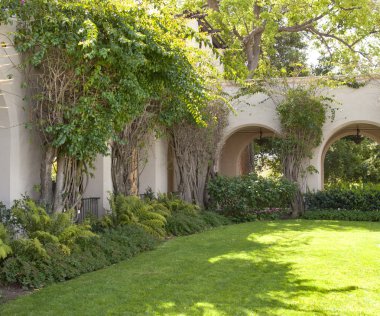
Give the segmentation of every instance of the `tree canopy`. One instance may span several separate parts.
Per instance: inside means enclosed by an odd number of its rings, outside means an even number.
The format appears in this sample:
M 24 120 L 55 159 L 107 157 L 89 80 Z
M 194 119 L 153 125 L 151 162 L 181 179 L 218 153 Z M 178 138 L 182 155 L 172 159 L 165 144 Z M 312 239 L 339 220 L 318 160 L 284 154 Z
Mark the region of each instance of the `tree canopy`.
M 274 1 L 264 0 L 200 0 L 198 1 L 188 1 L 185 7 L 194 11 L 202 11 L 208 14 L 208 18 L 215 28 L 219 30 L 221 35 L 228 45 L 228 49 L 226 62 L 231 65 L 235 72 L 229 74 L 244 79 L 267 75 L 269 70 L 273 70 L 273 59 L 269 58 L 273 56 L 276 44 L 283 34 L 296 33 L 301 34 L 320 51 L 322 55 L 328 56 L 330 63 L 334 65 L 334 70 L 338 72 L 346 71 L 351 72 L 359 67 L 361 70 L 376 66 L 376 58 L 372 57 L 378 55 L 379 16 L 379 5 L 377 1 L 371 0 L 321 0 L 317 1 L 305 0 L 278 0 Z M 231 58 L 234 54 L 237 58 Z

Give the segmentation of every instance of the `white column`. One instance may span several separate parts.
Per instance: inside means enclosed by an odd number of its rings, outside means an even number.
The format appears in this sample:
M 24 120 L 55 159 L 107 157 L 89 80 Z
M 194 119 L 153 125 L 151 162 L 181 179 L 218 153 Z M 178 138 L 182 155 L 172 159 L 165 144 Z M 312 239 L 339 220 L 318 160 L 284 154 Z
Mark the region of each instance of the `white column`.
M 93 175 L 89 180 L 88 185 L 84 194 L 84 198 L 100 198 L 98 206 L 99 208 L 99 215 L 103 215 L 106 211 L 110 209 L 108 198 L 112 192 L 111 162 L 111 156 L 106 156 L 98 155 L 94 163 L 95 170 L 92 171 Z
M 150 187 L 154 193 L 167 193 L 168 189 L 168 144 L 166 139 L 161 138 L 159 139 L 154 139 L 148 151 L 148 155 L 146 164 L 143 168 L 139 178 L 139 193 L 142 194 Z
M 22 84 L 25 80 L 23 75 L 17 67 L 20 62 L 20 58 L 8 36 L 15 28 L 15 26 L 2 26 L 0 28 L 0 41 L 2 44 L 0 48 L 0 200 L 4 202 L 8 207 L 12 203 L 14 199 L 20 199 L 22 194 L 27 194 L 34 198 L 37 198 L 37 188 L 40 183 L 41 146 L 38 138 L 32 129 L 27 129 L 26 125 L 29 121 L 28 105 L 25 100 L 26 90 L 22 88 Z

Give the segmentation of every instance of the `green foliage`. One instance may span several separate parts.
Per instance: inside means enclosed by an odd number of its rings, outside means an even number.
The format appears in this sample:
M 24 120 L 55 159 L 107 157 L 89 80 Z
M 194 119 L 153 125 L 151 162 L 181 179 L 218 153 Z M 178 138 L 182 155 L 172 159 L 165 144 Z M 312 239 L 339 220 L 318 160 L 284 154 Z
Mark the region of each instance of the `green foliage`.
M 164 228 L 166 223 L 165 215 L 169 215 L 168 211 L 163 208 L 152 203 L 146 202 L 135 196 L 126 196 L 119 194 L 120 195 L 115 195 L 110 198 L 111 209 L 111 213 L 103 218 L 104 227 L 115 227 L 123 225 L 135 225 L 140 227 L 154 236 L 159 237 L 164 237 L 166 233 Z
M 158 203 L 163 205 L 166 209 L 168 209 L 171 215 L 178 213 L 182 213 L 187 215 L 196 216 L 200 213 L 200 209 L 198 205 L 189 203 L 179 198 L 172 194 L 160 194 L 158 197 L 157 201 Z
M 295 185 L 284 179 L 273 179 L 260 177 L 254 174 L 245 175 L 245 176 L 229 178 L 229 177 L 218 176 L 211 180 L 209 184 L 209 190 L 210 198 L 213 204 L 212 208 L 216 209 L 223 214 L 234 217 L 243 217 L 248 214 L 252 214 L 256 211 L 263 210 L 269 208 L 285 208 L 289 207 L 290 202 L 295 192 Z M 255 217 L 258 215 L 252 215 Z
M 5 258 L 10 254 L 12 253 L 12 250 L 8 243 L 9 243 L 9 238 L 8 233 L 6 229 L 3 224 L 0 223 L 0 260 Z
M 333 209 L 329 210 L 325 209 L 323 210 L 316 210 L 306 211 L 302 218 L 310 220 L 333 220 L 356 221 L 363 221 L 380 222 L 380 210 L 370 210 L 366 211 L 358 210 L 345 210 Z
M 313 149 L 321 143 L 323 133 L 322 128 L 326 120 L 328 113 L 329 104 L 332 100 L 328 98 L 317 96 L 313 88 L 307 89 L 303 87 L 297 87 L 295 88 L 288 88 L 285 93 L 284 100 L 277 107 L 277 111 L 283 132 L 283 137 L 280 146 L 280 153 L 284 156 L 290 153 L 299 159 L 310 157 Z
M 188 203 L 171 194 L 160 194 L 157 199 L 151 199 L 142 200 L 134 196 L 130 196 L 116 195 L 111 197 L 111 205 L 112 213 L 103 218 L 102 223 L 103 227 L 119 227 L 125 225 L 134 225 L 140 227 L 153 236 L 161 238 L 170 235 L 176 236 L 193 234 L 214 227 L 227 224 L 228 220 L 224 217 L 218 214 L 201 211 L 197 205 Z
M 181 213 L 176 213 L 169 218 L 167 222 L 166 229 L 170 235 L 178 236 L 194 234 L 203 231 L 207 229 L 208 227 L 207 223 L 199 216 L 193 216 L 189 214 Z
M 32 200 L 28 198 L 15 201 L 15 202 L 11 209 L 11 215 L 13 219 L 13 225 L 17 228 L 21 228 L 21 232 L 28 238 L 26 243 L 33 242 L 35 247 L 39 247 L 41 244 L 46 245 L 51 243 L 56 244 L 65 252 L 70 253 L 78 238 L 87 238 L 95 236 L 90 230 L 90 226 L 85 224 L 75 224 L 73 221 L 74 211 L 70 211 L 63 213 L 54 213 L 53 215 L 49 215 L 44 208 L 38 205 Z
M 309 209 L 315 209 L 319 210 L 326 209 L 339 209 L 350 210 L 369 211 L 380 210 L 380 190 L 372 189 L 344 189 L 335 188 L 326 190 L 313 193 L 313 192 L 305 194 L 306 207 Z
M 203 211 L 196 214 L 186 212 L 179 211 L 181 212 L 175 212 L 167 219 L 166 229 L 169 235 L 178 236 L 188 235 L 198 233 L 204 231 L 208 229 L 225 225 L 229 224 L 230 222 L 227 218 L 221 215 L 214 212 L 205 212 Z
M 277 177 L 282 177 L 282 167 L 278 152 L 278 139 L 274 137 L 261 137 L 258 139 L 256 139 L 252 142 L 253 168 L 254 173 L 264 176 Z
M 352 136 L 348 136 L 339 140 L 332 145 L 327 152 L 324 163 L 325 181 L 328 185 L 334 184 L 338 184 L 342 182 L 365 182 L 380 183 L 380 145 L 367 138 L 363 138 L 360 144 L 356 144 Z
M 321 56 L 328 56 L 329 70 L 336 73 L 363 71 L 376 68 L 375 56 L 378 56 L 378 34 L 374 32 L 373 26 L 378 25 L 379 17 L 379 5 L 376 1 L 368 0 L 317 1 L 301 0 L 296 1 L 286 0 L 278 0 L 274 1 L 264 0 L 259 1 L 251 0 L 212 0 L 194 1 L 185 1 L 185 7 L 195 12 L 202 12 L 207 13 L 207 19 L 215 29 L 220 30 L 220 35 L 227 45 L 226 56 L 224 60 L 226 72 L 229 79 L 245 79 L 253 76 L 257 77 L 268 76 L 268 72 L 277 76 L 293 70 L 292 61 L 304 67 L 305 63 L 302 51 L 304 46 L 319 51 Z
M 15 250 L 14 254 L 4 261 L 0 269 L 0 275 L 3 282 L 12 284 L 16 283 L 28 288 L 38 288 L 54 282 L 67 280 L 88 272 L 100 269 L 123 260 L 128 259 L 143 251 L 153 249 L 156 245 L 156 240 L 140 228 L 126 225 L 115 229 L 105 231 L 97 237 L 85 238 L 81 238 L 77 240 L 77 245 L 70 255 L 62 251 L 62 249 L 55 244 L 48 244 L 44 249 L 37 239 L 19 240 L 15 241 L 13 246 Z

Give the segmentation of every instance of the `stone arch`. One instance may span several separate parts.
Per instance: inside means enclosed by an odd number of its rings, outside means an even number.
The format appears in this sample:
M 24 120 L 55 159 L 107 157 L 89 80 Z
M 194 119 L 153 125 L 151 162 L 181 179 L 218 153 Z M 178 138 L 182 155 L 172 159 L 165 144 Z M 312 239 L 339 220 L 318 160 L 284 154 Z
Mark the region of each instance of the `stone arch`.
M 240 162 L 241 162 L 242 154 L 249 144 L 256 138 L 260 137 L 260 134 L 263 137 L 271 137 L 279 133 L 272 127 L 262 124 L 244 124 L 244 125 L 231 129 L 224 139 L 223 146 L 221 147 L 219 160 L 218 163 L 218 172 L 223 175 L 230 176 L 237 176 L 242 174 Z

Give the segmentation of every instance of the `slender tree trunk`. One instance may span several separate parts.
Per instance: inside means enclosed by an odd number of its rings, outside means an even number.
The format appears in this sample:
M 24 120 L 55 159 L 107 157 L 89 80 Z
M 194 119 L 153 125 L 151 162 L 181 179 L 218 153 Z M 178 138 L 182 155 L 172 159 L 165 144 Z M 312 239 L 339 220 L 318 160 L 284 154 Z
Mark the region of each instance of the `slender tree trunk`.
M 64 208 L 64 194 L 65 180 L 66 158 L 63 156 L 59 156 L 57 159 L 57 171 L 56 186 L 54 198 L 54 212 L 63 212 Z
M 297 190 L 293 199 L 291 202 L 291 206 L 292 212 L 291 214 L 292 218 L 298 218 L 304 214 L 305 208 L 303 197 L 303 195 L 300 189 L 298 187 Z
M 303 195 L 299 186 L 299 171 L 301 167 L 301 164 L 296 162 L 298 161 L 291 155 L 287 155 L 283 161 L 284 167 L 284 175 L 286 179 L 292 182 L 297 184 L 297 189 L 295 194 L 291 202 L 291 206 L 292 212 L 291 214 L 292 218 L 299 218 L 304 213 L 305 209 L 304 201 L 303 199 Z
M 43 158 L 41 164 L 40 176 L 41 182 L 41 189 L 39 203 L 46 206 L 50 209 L 53 203 L 53 191 L 52 170 L 52 166 L 54 161 L 55 155 L 55 149 L 49 145 L 43 153 Z
M 138 165 L 139 161 L 138 154 L 138 149 L 134 148 L 133 147 L 131 155 L 131 158 L 129 162 L 129 169 L 130 171 L 127 177 L 128 186 L 130 195 L 134 195 L 137 196 L 139 192 L 139 186 L 138 182 L 139 178 L 139 174 L 138 169 L 139 171 Z
M 254 149 L 254 145 L 252 141 L 248 146 L 248 173 L 251 173 L 255 171 L 255 167 L 254 156 L 255 156 Z
M 254 75 L 254 73 L 258 66 L 261 52 L 262 31 L 255 33 L 252 37 L 248 36 L 244 41 L 244 48 L 247 59 L 247 67 L 249 71 L 248 79 L 252 79 Z

